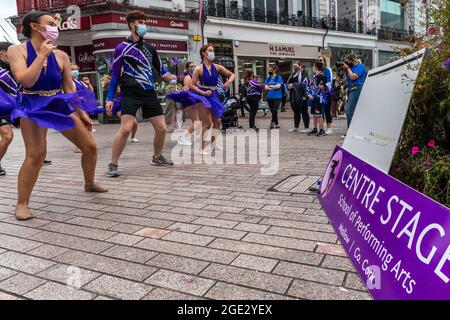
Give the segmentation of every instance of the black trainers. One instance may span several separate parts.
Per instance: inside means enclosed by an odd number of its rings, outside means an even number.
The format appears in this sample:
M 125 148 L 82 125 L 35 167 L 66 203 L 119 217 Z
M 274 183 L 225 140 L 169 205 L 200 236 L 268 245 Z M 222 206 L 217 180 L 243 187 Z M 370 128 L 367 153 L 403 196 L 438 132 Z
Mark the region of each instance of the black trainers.
M 120 172 L 118 170 L 118 165 L 116 165 L 112 163 L 111 162 L 108 166 L 108 171 L 107 169 L 106 175 L 109 177 L 116 177 L 120 176 Z
M 172 161 L 165 158 L 165 157 L 161 155 L 157 157 L 155 156 L 153 156 L 152 164 L 158 166 L 172 166 L 174 165 Z
M 6 175 L 6 172 L 1 166 L 0 164 L 0 176 L 2 176 Z
M 325 136 L 327 135 L 324 129 L 320 129 L 320 130 L 317 134 L 318 137 Z
M 52 163 L 52 161 L 50 160 L 44 160 L 43 164 L 46 165 L 51 165 Z
M 318 133 L 318 132 L 317 128 L 314 128 L 314 129 L 307 133 L 307 135 L 313 135 Z

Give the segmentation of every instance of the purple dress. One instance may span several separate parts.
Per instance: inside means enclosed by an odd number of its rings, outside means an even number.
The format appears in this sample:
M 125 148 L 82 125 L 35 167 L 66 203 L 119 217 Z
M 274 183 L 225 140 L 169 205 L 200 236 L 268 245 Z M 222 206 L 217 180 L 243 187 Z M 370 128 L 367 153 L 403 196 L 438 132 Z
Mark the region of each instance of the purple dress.
M 218 78 L 219 74 L 214 64 L 211 65 L 211 72 L 209 72 L 205 64 L 202 63 L 203 67 L 203 73 L 198 88 L 203 91 L 212 91 L 212 95 L 208 97 L 202 95 L 192 90 L 184 91 L 180 93 L 180 98 L 182 93 L 186 96 L 182 97 L 186 100 L 190 99 L 194 104 L 201 103 L 207 108 L 211 110 L 215 118 L 220 119 L 226 110 L 222 103 L 220 102 L 216 88 L 218 83 Z M 178 102 L 182 102 L 174 99 L 172 99 Z
M 166 95 L 167 98 L 172 100 L 181 104 L 183 108 L 192 107 L 194 107 L 197 102 L 194 98 L 190 96 L 189 92 L 192 92 L 189 90 L 184 90 L 186 91 L 182 91 L 171 93 Z M 182 78 L 181 76 L 180 81 L 183 80 L 184 82 L 184 78 L 189 75 L 190 76 L 189 72 L 184 72 Z
M 73 79 L 75 86 L 79 99 L 79 103 L 81 103 L 80 107 L 84 110 L 96 110 L 94 111 L 90 111 L 89 114 L 91 115 L 95 115 L 103 112 L 103 109 L 98 107 L 97 101 L 95 95 L 84 83 L 77 79 Z
M 11 122 L 10 117 L 11 113 L 17 106 L 20 102 L 20 94 L 19 96 L 20 85 L 13 77 L 11 73 L 8 65 L 2 61 L 0 61 L 0 125 Z
M 26 118 L 34 121 L 40 128 L 51 128 L 59 131 L 63 131 L 71 129 L 75 127 L 75 121 L 69 116 L 76 111 L 75 106 L 89 113 L 97 111 L 97 104 L 88 103 L 77 93 L 72 93 L 62 94 L 62 74 L 53 51 L 48 57 L 47 62 L 47 67 L 41 71 L 39 78 L 31 88 L 24 88 L 20 104 L 12 111 L 11 120 L 14 121 L 20 118 Z M 27 66 L 29 67 L 37 57 L 36 53 L 29 40 L 26 44 L 27 50 Z

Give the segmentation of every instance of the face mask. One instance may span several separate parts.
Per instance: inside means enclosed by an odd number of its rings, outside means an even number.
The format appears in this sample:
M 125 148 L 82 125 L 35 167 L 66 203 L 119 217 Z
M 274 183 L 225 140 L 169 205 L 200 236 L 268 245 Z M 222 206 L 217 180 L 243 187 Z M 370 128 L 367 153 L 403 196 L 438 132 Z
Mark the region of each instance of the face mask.
M 136 27 L 136 34 L 140 37 L 145 37 L 143 36 L 147 33 L 148 29 L 147 31 L 147 26 L 143 24 L 138 24 Z
M 55 41 L 57 40 L 59 36 L 59 32 L 58 27 L 55 26 L 45 25 L 46 31 L 41 33 L 46 40 Z
M 76 79 L 77 77 L 78 79 L 79 74 L 79 70 L 72 70 L 71 73 L 72 77 Z
M 194 72 L 195 68 L 190 68 L 189 70 L 188 68 L 188 72 L 191 76 Z
M 213 52 L 208 52 L 208 60 L 212 61 L 211 62 L 215 60 L 215 53 Z
M 271 77 L 274 73 L 272 72 L 268 72 L 268 73 Z

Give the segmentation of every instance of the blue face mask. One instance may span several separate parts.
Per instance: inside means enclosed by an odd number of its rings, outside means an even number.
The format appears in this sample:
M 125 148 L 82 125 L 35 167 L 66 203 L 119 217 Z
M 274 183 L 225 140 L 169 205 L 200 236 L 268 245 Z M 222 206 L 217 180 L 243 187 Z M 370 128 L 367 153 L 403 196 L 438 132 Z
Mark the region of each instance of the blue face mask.
M 71 73 L 73 78 L 76 79 L 78 78 L 79 74 L 79 70 L 72 70 Z
M 138 24 L 136 27 L 136 34 L 141 37 L 145 37 L 143 36 L 147 33 L 148 29 L 147 31 L 147 26 L 143 24 Z

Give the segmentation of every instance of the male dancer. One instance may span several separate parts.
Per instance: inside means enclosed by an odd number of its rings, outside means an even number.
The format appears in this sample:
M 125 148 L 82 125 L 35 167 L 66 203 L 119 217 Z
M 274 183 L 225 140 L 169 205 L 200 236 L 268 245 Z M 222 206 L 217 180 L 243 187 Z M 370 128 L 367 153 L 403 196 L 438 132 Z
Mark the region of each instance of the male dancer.
M 149 118 L 155 131 L 153 164 L 161 166 L 172 166 L 173 162 L 163 157 L 161 153 L 164 145 L 165 137 L 167 131 L 163 111 L 154 89 L 153 68 L 159 71 L 165 82 L 177 78 L 170 74 L 163 66 L 156 49 L 152 46 L 144 42 L 144 36 L 147 32 L 146 19 L 145 14 L 139 11 L 132 11 L 127 16 L 127 22 L 132 34 L 126 41 L 119 44 L 115 50 L 112 67 L 112 77 L 106 105 L 107 112 L 111 112 L 113 107 L 113 101 L 117 86 L 120 82 L 122 92 L 121 109 L 121 126 L 114 139 L 112 151 L 112 162 L 108 165 L 107 176 L 117 178 L 120 174 L 118 168 L 118 161 L 134 125 L 137 109 L 142 108 L 143 118 Z

